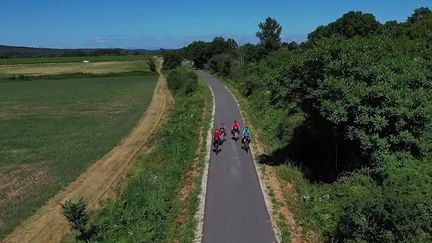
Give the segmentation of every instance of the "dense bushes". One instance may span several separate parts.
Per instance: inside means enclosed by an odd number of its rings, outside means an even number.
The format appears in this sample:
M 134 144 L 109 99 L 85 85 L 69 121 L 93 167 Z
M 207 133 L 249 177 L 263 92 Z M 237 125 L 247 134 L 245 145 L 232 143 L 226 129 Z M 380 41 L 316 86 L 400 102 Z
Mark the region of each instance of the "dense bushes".
M 280 171 L 283 178 L 298 185 L 299 197 L 296 205 L 305 227 L 317 229 L 328 239 L 358 242 L 428 242 L 432 240 L 432 205 L 430 201 L 432 197 L 430 186 L 432 182 L 432 171 L 431 166 L 408 158 L 395 157 L 387 161 L 380 169 L 373 170 L 365 168 L 354 173 L 343 176 L 334 185 L 314 185 L 307 182 L 295 168 L 289 166 Z
M 430 201 L 432 198 L 432 191 L 430 187 L 432 184 L 432 170 L 428 165 L 424 165 L 406 158 L 395 158 L 384 165 L 381 170 L 380 180 L 377 180 L 377 186 L 371 186 L 365 190 L 366 194 L 356 198 L 350 197 L 351 201 L 342 208 L 337 231 L 336 234 L 338 238 L 348 240 L 363 240 L 369 242 L 393 242 L 397 241 L 412 242 L 424 242 L 432 240 L 432 205 Z M 350 190 L 354 189 L 356 185 L 351 185 Z
M 229 76 L 231 73 L 232 64 L 233 60 L 232 56 L 228 54 L 219 54 L 221 55 L 217 55 L 210 59 L 209 63 L 209 67 L 212 71 L 217 72 L 224 76 Z
M 299 53 L 297 57 L 287 61 L 284 68 L 268 80 L 272 99 L 282 107 L 288 102 L 297 101 L 304 112 L 310 116 L 317 113 L 325 120 L 331 123 L 332 132 L 341 138 L 339 139 L 352 141 L 359 145 L 361 150 L 368 160 L 377 161 L 382 161 L 384 155 L 395 152 L 405 152 L 417 158 L 424 156 L 428 151 L 423 143 L 430 144 L 432 141 L 424 141 L 425 127 L 431 122 L 432 104 L 432 98 L 429 94 L 432 89 L 432 83 L 428 78 L 428 72 L 424 61 L 420 58 L 409 57 L 409 54 L 399 50 L 392 40 L 382 37 L 346 40 L 332 39 L 317 43 L 315 48 Z
M 188 69 L 184 68 L 177 68 L 175 69 L 169 73 L 167 80 L 169 89 L 172 91 L 177 94 L 183 94 L 187 95 L 192 93 L 196 91 L 198 87 L 198 77 L 195 73 Z

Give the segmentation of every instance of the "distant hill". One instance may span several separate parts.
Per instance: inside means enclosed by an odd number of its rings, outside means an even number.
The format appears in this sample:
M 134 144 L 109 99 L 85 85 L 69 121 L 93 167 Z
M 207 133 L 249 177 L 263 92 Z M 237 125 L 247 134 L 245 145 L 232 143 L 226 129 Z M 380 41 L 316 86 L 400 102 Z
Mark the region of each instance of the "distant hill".
M 151 50 L 139 49 L 133 50 L 116 48 L 102 49 L 65 49 L 43 48 L 12 46 L 0 45 L 0 59 L 9 58 L 15 58 L 38 57 L 61 57 L 84 56 L 89 56 L 112 55 L 120 55 L 143 54 L 151 54 L 159 52 L 159 50 Z

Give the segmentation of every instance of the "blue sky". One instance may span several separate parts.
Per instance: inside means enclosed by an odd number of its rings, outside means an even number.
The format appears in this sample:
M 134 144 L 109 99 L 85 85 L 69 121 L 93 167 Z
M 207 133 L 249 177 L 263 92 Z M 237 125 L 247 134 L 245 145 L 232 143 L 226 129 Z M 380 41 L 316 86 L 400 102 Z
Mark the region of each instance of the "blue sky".
M 293 0 L 242 0 L 238 1 L 230 0 L 204 0 L 200 1 L 192 0 L 175 1 L 171 0 L 122 0 L 1 0 L 0 44 L 42 47 L 69 48 L 94 48 L 98 47 L 143 48 L 151 49 L 164 48 L 176 48 L 184 46 L 194 40 L 209 40 L 216 36 L 232 37 L 241 43 L 258 41 L 255 36 L 258 23 L 263 21 L 267 16 L 275 17 L 283 26 L 282 37 L 284 41 L 296 40 L 304 40 L 306 35 L 319 25 L 331 22 L 350 10 L 356 10 L 373 13 L 381 23 L 390 20 L 404 21 L 416 8 L 423 6 L 432 8 L 432 0 L 331 0 L 323 1 L 311 0 L 307 1 Z

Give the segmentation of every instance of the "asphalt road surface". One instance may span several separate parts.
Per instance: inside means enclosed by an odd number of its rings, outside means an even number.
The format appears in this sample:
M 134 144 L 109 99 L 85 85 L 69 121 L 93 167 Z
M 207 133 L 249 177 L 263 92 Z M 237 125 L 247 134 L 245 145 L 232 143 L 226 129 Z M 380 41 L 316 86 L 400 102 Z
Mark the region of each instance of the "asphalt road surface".
M 243 122 L 238 108 L 234 99 L 228 90 L 216 78 L 201 70 L 195 72 L 208 82 L 214 93 L 216 104 L 214 127 L 217 128 L 221 122 L 224 122 L 227 130 L 226 142 L 221 147 L 222 151 L 216 155 L 213 150 L 210 159 L 205 206 L 203 235 L 202 242 L 209 243 L 223 243 L 227 242 L 238 243 L 242 242 L 249 243 L 260 242 L 258 243 L 275 242 L 275 237 L 258 178 L 251 154 L 241 149 L 241 145 L 240 141 L 236 142 L 232 140 L 230 132 L 233 121 L 238 119 L 243 129 Z

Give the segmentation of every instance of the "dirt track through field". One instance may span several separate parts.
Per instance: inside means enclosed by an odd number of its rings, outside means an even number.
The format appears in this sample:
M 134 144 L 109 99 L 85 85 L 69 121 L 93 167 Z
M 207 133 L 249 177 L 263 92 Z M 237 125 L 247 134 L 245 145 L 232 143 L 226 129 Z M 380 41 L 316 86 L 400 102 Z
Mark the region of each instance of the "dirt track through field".
M 166 80 L 161 73 L 155 89 L 152 101 L 147 110 L 136 126 L 118 145 L 84 172 L 77 180 L 72 183 L 63 191 L 53 198 L 33 216 L 28 219 L 13 232 L 3 240 L 6 242 L 60 242 L 65 235 L 69 232 L 69 225 L 62 214 L 62 209 L 60 205 L 70 199 L 75 201 L 82 197 L 88 204 L 88 209 L 91 210 L 97 208 L 99 202 L 113 195 L 113 190 L 125 177 L 133 161 L 140 155 L 150 148 L 149 140 L 160 126 L 162 120 L 166 115 L 173 100 L 167 88 Z

